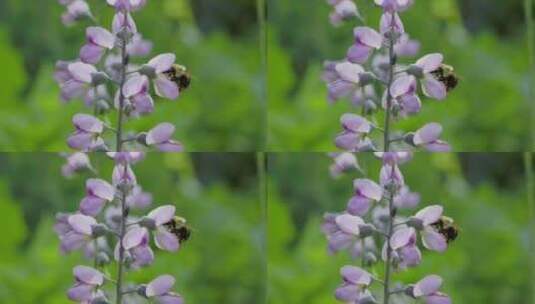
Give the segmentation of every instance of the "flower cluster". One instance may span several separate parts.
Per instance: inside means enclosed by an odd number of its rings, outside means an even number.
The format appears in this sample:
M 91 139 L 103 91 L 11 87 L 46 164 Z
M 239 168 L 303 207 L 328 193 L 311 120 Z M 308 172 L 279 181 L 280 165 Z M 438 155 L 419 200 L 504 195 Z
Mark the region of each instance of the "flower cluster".
M 180 304 L 184 302 L 180 295 L 170 290 L 176 280 L 170 275 L 161 276 L 147 284 L 140 284 L 133 290 L 124 288 L 125 284 L 124 274 L 128 270 L 134 270 L 151 265 L 155 260 L 154 246 L 159 249 L 177 253 L 183 240 L 176 231 L 177 225 L 174 205 L 164 205 L 154 209 L 143 216 L 137 215 L 152 204 L 152 196 L 142 190 L 132 169 L 133 165 L 144 157 L 140 152 L 111 152 L 107 155 L 114 160 L 115 165 L 110 182 L 99 178 L 88 178 L 85 185 L 86 193 L 80 202 L 78 210 L 71 213 L 58 213 L 55 229 L 59 237 L 61 252 L 66 253 L 81 250 L 87 258 L 93 261 L 93 267 L 79 265 L 74 268 L 75 285 L 68 291 L 68 298 L 79 303 L 111 303 L 109 299 L 115 299 L 115 303 L 127 303 L 123 298 L 124 294 L 135 293 L 142 297 L 157 300 L 161 303 Z M 87 155 L 79 152 L 68 156 L 64 171 L 70 176 L 75 172 L 91 168 L 93 173 L 97 172 L 91 166 Z M 118 267 L 118 278 L 113 280 L 102 273 L 114 260 Z M 115 294 L 109 292 L 111 283 L 116 285 Z
M 445 209 L 439 204 L 430 205 L 413 214 L 409 210 L 419 205 L 420 198 L 418 194 L 409 190 L 399 166 L 411 159 L 411 152 L 377 152 L 374 154 L 382 160 L 378 183 L 368 178 L 356 178 L 353 183 L 354 194 L 348 201 L 346 209 L 342 212 L 325 214 L 322 229 L 328 241 L 329 252 L 333 254 L 347 249 L 353 258 L 362 260 L 361 268 L 347 264 L 341 268 L 342 283 L 335 293 L 335 297 L 340 301 L 346 303 L 377 303 L 380 298 L 384 304 L 391 303 L 389 298 L 396 297 L 422 298 L 427 304 L 451 304 L 450 298 L 439 290 L 443 280 L 439 276 L 431 275 L 414 284 L 404 285 L 400 283 L 395 286 L 391 280 L 391 272 L 405 270 L 418 266 L 422 261 L 422 249 L 441 253 L 447 250 L 449 243 L 457 237 L 457 228 L 452 219 L 443 215 Z M 344 167 L 344 171 L 356 167 L 356 157 L 334 155 L 334 168 Z M 384 263 L 385 268 L 383 280 L 373 276 L 364 268 L 377 264 L 381 259 Z M 383 291 L 381 295 L 373 292 L 372 285 L 380 285 Z
M 183 298 L 172 290 L 175 280 L 171 275 L 163 275 L 146 284 L 126 284 L 126 272 L 149 266 L 154 262 L 155 256 L 154 248 L 174 252 L 179 250 L 185 234 L 189 233 L 184 219 L 175 216 L 175 205 L 160 206 L 143 216 L 139 214 L 152 204 L 152 195 L 143 191 L 132 168 L 134 164 L 143 159 L 142 147 L 153 147 L 161 151 L 170 152 L 183 151 L 183 145 L 172 138 L 176 128 L 170 123 L 161 123 L 146 132 L 128 133 L 124 131 L 127 120 L 150 114 L 154 109 L 153 93 L 161 97 L 176 100 L 188 82 L 186 68 L 175 63 L 175 54 L 159 54 L 145 63 L 135 64 L 131 58 L 148 56 L 152 48 L 151 42 L 143 39 L 132 16 L 133 12 L 139 10 L 146 4 L 146 0 L 106 0 L 115 11 L 110 29 L 99 26 L 86 0 L 60 0 L 60 4 L 65 5 L 66 11 L 62 17 L 64 23 L 70 25 L 82 19 L 90 19 L 95 25 L 86 28 L 86 42 L 80 49 L 78 58 L 71 61 L 59 61 L 56 66 L 55 77 L 61 88 L 61 97 L 65 102 L 78 98 L 83 99 L 86 106 L 93 109 L 93 114 L 77 113 L 72 119 L 74 130 L 67 140 L 68 146 L 78 152 L 66 156 L 66 162 L 61 171 L 67 178 L 86 169 L 96 176 L 86 180 L 85 194 L 75 212 L 58 214 L 55 229 L 59 237 L 61 252 L 66 253 L 81 250 L 87 258 L 93 261 L 93 267 L 78 265 L 73 270 L 75 284 L 67 293 L 69 300 L 85 304 L 132 303 L 142 299 L 157 303 L 184 304 Z M 115 164 L 110 181 L 100 178 L 97 171 L 92 165 L 88 152 L 105 151 Z M 107 267 L 114 262 L 117 267 L 117 277 L 113 279 L 107 276 Z M 118 119 L 112 120 L 108 115 L 114 110 Z M 116 125 L 111 126 L 110 121 L 115 121 Z
M 98 25 L 97 19 L 92 15 L 88 3 L 83 0 L 60 0 L 61 4 L 66 6 L 66 11 L 62 18 L 65 24 L 72 24 L 79 20 L 90 19 L 95 25 L 87 27 L 85 32 L 86 42 L 80 49 L 78 58 L 68 61 L 58 61 L 56 65 L 55 78 L 61 89 L 61 99 L 66 102 L 76 99 L 83 99 L 86 106 L 92 109 L 93 114 L 76 114 L 73 118 L 74 131 L 67 141 L 69 147 L 75 150 L 84 152 L 97 151 L 123 151 L 128 144 L 130 150 L 139 150 L 144 147 L 152 146 L 162 151 L 182 151 L 183 147 L 181 143 L 170 138 L 175 128 L 169 123 L 164 123 L 164 128 L 157 126 L 149 132 L 156 135 L 147 138 L 146 132 L 126 132 L 124 126 L 129 119 L 133 119 L 152 113 L 155 107 L 153 95 L 172 100 L 176 100 L 189 83 L 189 77 L 185 67 L 176 63 L 175 55 L 170 53 L 160 54 L 145 62 L 133 63 L 134 58 L 147 56 L 152 48 L 152 43 L 142 37 L 131 13 L 140 9 L 146 4 L 146 0 L 106 0 L 116 11 L 109 29 Z M 109 116 L 116 111 L 116 126 L 109 125 Z
M 335 145 L 340 149 L 351 152 L 366 151 L 406 151 L 416 148 L 421 148 L 434 152 L 450 151 L 450 146 L 439 138 L 442 128 L 439 123 L 430 123 L 413 132 L 394 131 L 392 125 L 395 121 L 418 114 L 422 107 L 421 95 L 439 101 L 446 99 L 448 92 L 456 87 L 458 80 L 452 68 L 444 63 L 443 55 L 438 53 L 428 54 L 413 62 L 402 63 L 399 58 L 416 56 L 420 48 L 419 42 L 409 38 L 399 14 L 411 7 L 414 1 L 410 0 L 374 0 L 383 10 L 378 30 L 365 26 L 356 26 L 353 32 L 354 44 L 349 47 L 345 58 L 337 61 L 327 61 L 324 66 L 323 80 L 327 83 L 329 101 L 334 102 L 347 97 L 355 107 L 361 108 L 360 114 L 345 113 L 341 119 L 342 132 L 336 136 Z M 333 8 L 330 18 L 333 25 L 338 25 L 344 21 L 360 18 L 356 4 L 351 0 L 327 0 Z M 380 127 L 377 122 L 379 110 L 384 112 L 384 124 Z

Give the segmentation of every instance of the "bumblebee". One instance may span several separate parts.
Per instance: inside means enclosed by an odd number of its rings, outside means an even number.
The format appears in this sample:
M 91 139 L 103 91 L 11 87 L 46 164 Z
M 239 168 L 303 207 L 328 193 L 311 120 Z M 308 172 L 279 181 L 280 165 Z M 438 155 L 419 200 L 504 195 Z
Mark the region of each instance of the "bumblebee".
M 167 230 L 168 231 L 173 234 L 178 238 L 180 244 L 181 244 L 190 239 L 192 229 L 189 227 L 185 218 L 177 216 L 175 216 L 172 220 L 167 223 L 163 225 Z
M 449 243 L 453 241 L 457 238 L 459 233 L 459 229 L 458 227 L 451 218 L 444 216 L 442 216 L 437 222 L 431 225 L 431 226 L 435 228 L 437 232 L 444 236 L 445 240 L 446 238 L 447 243 Z
M 448 92 L 456 88 L 459 82 L 459 78 L 456 74 L 455 75 L 454 68 L 448 65 L 442 64 L 439 68 L 434 71 L 430 72 L 434 77 L 436 79 L 444 84 Z
M 181 65 L 175 64 L 173 64 L 171 68 L 163 73 L 169 80 L 175 82 L 178 86 L 180 90 L 181 91 L 186 89 L 190 86 L 192 77 L 191 76 L 186 67 Z

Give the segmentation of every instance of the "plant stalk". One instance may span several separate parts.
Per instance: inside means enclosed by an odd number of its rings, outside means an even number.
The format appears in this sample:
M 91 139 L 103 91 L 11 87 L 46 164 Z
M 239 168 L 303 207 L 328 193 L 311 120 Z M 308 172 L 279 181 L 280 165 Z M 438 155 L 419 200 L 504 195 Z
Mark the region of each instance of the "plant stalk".
M 384 133 L 384 152 L 390 152 L 390 128 L 392 100 L 393 98 L 390 89 L 394 79 L 394 69 L 396 61 L 395 52 L 394 54 L 395 34 L 394 27 L 392 26 L 389 33 L 389 73 L 388 77 L 386 107 Z M 390 240 L 393 230 L 394 216 L 395 218 L 393 201 L 394 191 L 392 190 L 388 201 L 389 213 L 389 221 L 387 229 L 387 234 L 385 238 L 385 241 L 387 245 L 387 258 L 385 264 L 384 291 L 383 303 L 388 304 L 390 296 L 391 263 L 392 250 L 390 246 Z M 391 23 L 394 24 L 395 20 L 395 14 L 393 11 Z
M 393 231 L 393 226 L 395 214 L 393 201 L 394 195 L 394 191 L 391 191 L 388 201 L 389 213 L 389 221 L 387 229 L 387 235 L 385 236 L 385 240 L 387 247 L 387 256 L 385 264 L 384 292 L 383 303 L 385 304 L 389 304 L 390 293 L 391 265 L 392 249 L 390 246 L 390 241 Z
M 389 152 L 390 148 L 390 130 L 391 116 L 392 100 L 393 98 L 390 89 L 394 80 L 394 68 L 396 61 L 396 57 L 394 52 L 395 36 L 394 38 L 395 32 L 393 26 L 392 26 L 389 33 L 389 73 L 387 83 L 386 111 L 385 115 L 384 130 L 384 152 Z M 395 20 L 395 15 L 396 14 L 392 13 L 392 18 L 391 23 L 394 24 Z
M 116 152 L 121 152 L 123 143 L 122 134 L 123 129 L 124 103 L 125 96 L 124 95 L 123 88 L 126 81 L 126 76 L 128 61 L 128 57 L 126 49 L 127 42 L 128 43 L 125 33 L 122 38 L 121 53 L 121 72 L 119 92 L 119 100 L 118 119 L 117 123 L 116 144 Z M 126 11 L 124 11 L 124 24 L 128 23 L 127 16 L 128 16 Z
M 127 39 L 126 35 L 123 35 L 121 49 L 121 75 L 119 91 L 119 103 L 117 127 L 116 140 L 116 152 L 121 152 L 123 143 L 122 135 L 123 127 L 124 95 L 123 88 L 126 81 L 126 73 L 128 62 L 128 57 L 126 49 L 127 43 Z M 124 249 L 122 241 L 126 231 L 126 220 L 127 216 L 126 203 L 126 190 L 122 189 L 121 192 L 121 222 L 119 236 L 119 256 L 117 277 L 116 296 L 116 304 L 122 304 L 122 287 L 124 272 Z M 128 23 L 127 17 L 128 15 L 126 11 L 123 11 L 124 17 L 124 24 Z M 127 166 L 125 164 L 125 171 L 127 170 Z

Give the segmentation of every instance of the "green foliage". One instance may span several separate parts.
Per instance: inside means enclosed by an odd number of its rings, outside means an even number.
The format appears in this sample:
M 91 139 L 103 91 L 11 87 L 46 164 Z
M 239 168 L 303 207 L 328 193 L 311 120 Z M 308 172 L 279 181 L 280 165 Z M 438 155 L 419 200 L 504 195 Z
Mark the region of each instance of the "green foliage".
M 475 33 L 468 32 L 463 26 L 457 6 L 454 1 L 433 0 L 417 2 L 403 17 L 407 32 L 422 43 L 421 55 L 433 52 L 443 52 L 447 63 L 455 67 L 461 79 L 459 87 L 442 103 L 424 99 L 422 112 L 418 116 L 396 123 L 397 129 L 412 131 L 431 121 L 442 122 L 445 130 L 444 138 L 452 143 L 455 151 L 521 151 L 526 149 L 529 136 L 526 124 L 529 119 L 529 109 L 526 99 L 528 79 L 527 52 L 523 34 L 501 37 L 489 30 Z M 334 151 L 333 138 L 340 129 L 338 121 L 341 113 L 355 111 L 347 102 L 343 101 L 333 106 L 327 103 L 325 85 L 321 80 L 322 60 L 342 58 L 352 42 L 351 25 L 333 29 L 328 23 L 329 6 L 320 0 L 310 1 L 306 3 L 274 0 L 271 4 L 270 26 L 271 34 L 268 52 L 269 70 L 269 109 L 268 148 L 274 151 Z M 376 27 L 380 11 L 370 3 L 359 4 L 368 24 Z
M 435 273 L 445 277 L 444 291 L 451 295 L 454 303 L 529 303 L 528 273 L 525 269 L 529 255 L 527 237 L 528 230 L 524 186 L 521 173 L 513 174 L 513 168 L 522 164 L 520 154 L 494 154 L 490 156 L 475 154 L 436 154 L 417 153 L 412 161 L 402 167 L 407 184 L 422 195 L 422 206 L 438 202 L 444 205 L 446 215 L 453 217 L 461 230 L 460 235 L 444 255 L 425 251 L 422 265 L 417 268 L 396 274 L 394 278 L 407 282 L 415 282 L 427 274 Z M 287 303 L 336 303 L 333 297 L 334 290 L 341 281 L 338 271 L 341 266 L 352 262 L 345 252 L 331 257 L 327 254 L 326 241 L 320 230 L 322 213 L 342 210 L 351 195 L 351 179 L 360 176 L 356 172 L 337 180 L 331 179 L 327 169 L 330 161 L 327 156 L 315 153 L 277 154 L 270 158 L 271 177 L 269 219 L 269 275 L 268 284 L 270 304 Z M 380 162 L 370 154 L 360 153 L 359 158 L 362 167 L 372 178 L 377 179 Z M 496 175 L 490 173 L 489 167 L 499 168 L 508 163 L 514 164 L 509 170 L 507 187 L 500 186 Z M 461 161 L 471 156 L 471 163 L 481 165 L 475 171 L 483 177 L 472 180 L 467 178 L 473 169 L 463 168 Z M 382 274 L 382 266 L 373 267 L 372 272 Z

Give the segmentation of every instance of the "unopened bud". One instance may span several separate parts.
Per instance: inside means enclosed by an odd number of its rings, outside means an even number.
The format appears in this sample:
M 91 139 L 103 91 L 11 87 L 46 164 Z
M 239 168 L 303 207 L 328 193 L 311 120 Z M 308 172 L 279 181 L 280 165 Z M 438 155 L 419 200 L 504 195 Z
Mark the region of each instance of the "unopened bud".
M 364 103 L 364 108 L 366 112 L 367 115 L 372 114 L 376 111 L 377 107 L 376 103 L 371 99 L 366 99 Z
M 408 295 L 406 296 L 413 298 L 417 298 L 414 295 L 414 286 L 412 285 L 408 286 L 407 286 L 404 291 L 405 295 Z
M 376 230 L 375 227 L 369 224 L 362 224 L 364 225 L 359 225 L 359 236 L 363 238 L 365 238 L 372 235 L 375 230 Z
M 96 72 L 91 74 L 91 84 L 94 86 L 96 86 L 104 84 L 109 80 L 109 78 L 105 73 L 101 72 Z
M 418 78 L 422 78 L 424 75 L 424 71 L 420 66 L 414 65 L 410 65 L 407 70 L 407 73 L 414 76 Z
M 110 263 L 110 259 L 107 253 L 102 251 L 98 253 L 96 258 L 97 262 L 98 265 L 102 267 Z
M 137 135 L 136 141 L 140 144 L 145 145 L 143 146 L 148 146 L 146 142 L 146 138 L 147 134 L 146 132 L 142 132 Z
M 358 303 L 361 304 L 376 304 L 377 302 L 374 297 L 370 295 L 366 295 L 358 300 Z
M 90 303 L 93 304 L 110 304 L 110 303 L 105 297 L 101 296 L 101 297 L 94 298 Z
M 92 236 L 93 238 L 97 238 L 103 236 L 108 232 L 108 228 L 105 225 L 101 224 L 97 224 L 92 226 L 91 225 L 92 232 Z
M 422 230 L 424 226 L 423 223 L 424 222 L 420 219 L 415 217 L 411 217 L 407 222 L 407 225 L 410 227 L 412 227 L 418 230 Z
M 146 290 L 147 286 L 145 285 L 139 285 L 137 288 L 137 294 L 142 297 L 147 298 L 148 298 L 146 294 Z
M 154 219 L 147 217 L 143 217 L 140 222 L 140 226 L 144 227 L 150 230 L 154 230 L 156 227 L 156 223 Z
M 404 135 L 404 142 L 412 146 L 415 146 L 413 139 L 414 139 L 414 133 L 410 132 L 412 133 L 408 133 Z
M 377 259 L 376 255 L 372 252 L 367 252 L 364 256 L 363 258 L 366 265 L 370 266 L 376 263 L 377 263 Z
M 139 69 L 139 73 L 146 76 L 150 78 L 152 78 L 156 77 L 156 71 L 154 67 L 148 65 L 144 65 Z
M 374 75 L 368 72 L 364 72 L 359 74 L 359 83 L 361 86 L 365 86 L 371 84 L 375 79 Z
M 100 100 L 96 101 L 96 110 L 99 115 L 101 115 L 106 113 L 109 111 L 110 107 L 107 101 L 102 99 L 98 99 Z

